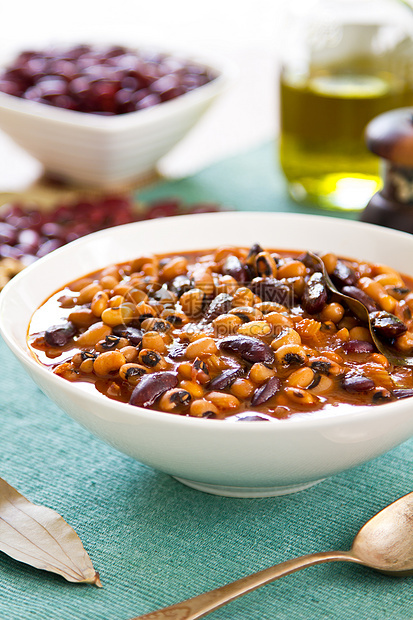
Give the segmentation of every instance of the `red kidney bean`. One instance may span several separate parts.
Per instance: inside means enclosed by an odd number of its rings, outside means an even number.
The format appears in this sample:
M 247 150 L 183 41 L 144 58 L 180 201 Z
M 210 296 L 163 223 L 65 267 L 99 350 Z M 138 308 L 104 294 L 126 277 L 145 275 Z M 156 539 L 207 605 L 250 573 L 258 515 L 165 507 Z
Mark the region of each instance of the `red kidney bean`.
M 340 290 L 346 295 L 355 299 L 359 301 L 366 306 L 368 312 L 373 312 L 377 310 L 377 306 L 373 299 L 363 291 L 355 286 L 345 286 Z
M 74 324 L 68 321 L 64 323 L 59 325 L 54 325 L 48 328 L 45 332 L 44 336 L 46 341 L 50 346 L 57 347 L 62 347 L 66 345 L 77 332 L 77 330 Z
M 323 274 L 318 272 L 313 273 L 305 284 L 305 285 L 302 297 L 302 305 L 308 314 L 312 315 L 321 312 L 326 304 L 328 295 L 327 289 Z
M 15 60 L 0 76 L 0 90 L 9 94 L 45 104 L 83 112 L 104 115 L 123 114 L 154 106 L 182 95 L 211 81 L 217 77 L 214 72 L 203 66 L 189 63 L 165 54 L 148 54 L 127 49 L 123 47 L 107 48 L 92 46 L 78 46 L 64 49 L 51 49 L 35 52 L 23 52 Z
M 142 330 L 136 327 L 121 325 L 113 326 L 112 331 L 116 336 L 124 337 L 128 339 L 131 345 L 135 346 L 139 346 L 142 341 L 143 334 Z
M 342 380 L 341 384 L 344 389 L 349 392 L 366 392 L 374 389 L 375 385 L 373 380 L 365 376 L 360 374 L 356 374 L 352 375 L 347 374 Z
M 343 344 L 342 349 L 344 351 L 347 353 L 369 353 L 374 352 L 375 348 L 373 344 L 369 342 L 361 340 L 349 340 Z
M 232 277 L 240 283 L 244 283 L 246 279 L 246 272 L 240 260 L 235 255 L 231 255 L 226 258 L 223 267 L 222 272 L 224 275 L 228 275 Z
M 291 307 L 294 305 L 294 294 L 292 288 L 286 284 L 274 278 L 270 277 L 262 278 L 258 277 L 253 279 L 249 286 L 253 293 L 258 296 L 264 301 L 272 302 Z
M 355 270 L 342 261 L 338 260 L 335 268 L 331 276 L 332 279 L 336 285 L 341 286 L 351 286 L 355 285 L 358 279 L 357 274 Z
M 392 391 L 393 396 L 398 399 L 402 399 L 406 398 L 411 397 L 413 396 L 413 389 L 403 388 L 399 388 L 401 389 L 396 389 Z
M 221 372 L 221 373 L 208 383 L 208 390 L 220 390 L 224 389 L 228 387 L 239 377 L 243 374 L 244 370 L 240 365 L 239 367 L 227 369 Z
M 241 413 L 234 416 L 232 416 L 228 418 L 229 420 L 246 421 L 250 422 L 259 421 L 270 421 L 275 419 L 270 417 L 264 414 L 257 413 L 253 415 L 254 414 L 245 413 Z
M 237 335 L 228 336 L 219 341 L 219 348 L 225 351 L 239 356 L 246 361 L 253 363 L 260 362 L 266 364 L 270 364 L 274 362 L 274 354 L 272 349 L 265 343 L 253 337 Z
M 257 406 L 261 405 L 265 403 L 279 391 L 281 387 L 281 381 L 278 377 L 274 376 L 268 379 L 267 382 L 255 390 L 253 397 L 251 402 L 252 406 Z
M 134 389 L 130 398 L 129 402 L 131 405 L 143 407 L 150 407 L 164 392 L 177 386 L 178 382 L 178 372 L 164 371 L 162 372 L 156 372 L 143 376 L 139 383 Z
M 232 307 L 232 301 L 233 297 L 226 293 L 220 293 L 212 300 L 207 310 L 206 309 L 205 320 L 207 321 L 211 321 L 218 317 L 219 315 L 227 313 Z
M 407 331 L 407 326 L 399 319 L 394 315 L 384 311 L 380 311 L 376 312 L 370 313 L 370 319 L 373 330 L 381 337 L 390 340 L 398 337 Z

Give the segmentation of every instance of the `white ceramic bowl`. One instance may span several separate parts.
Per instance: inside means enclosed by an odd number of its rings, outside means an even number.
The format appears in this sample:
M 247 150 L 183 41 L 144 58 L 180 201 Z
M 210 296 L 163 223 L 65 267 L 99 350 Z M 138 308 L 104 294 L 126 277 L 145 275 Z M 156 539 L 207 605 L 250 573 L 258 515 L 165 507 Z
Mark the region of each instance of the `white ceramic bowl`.
M 0 92 L 0 127 L 24 149 L 40 161 L 48 171 L 64 179 L 89 186 L 110 187 L 129 182 L 138 182 L 153 174 L 157 162 L 175 146 L 195 124 L 232 79 L 233 69 L 228 63 L 210 62 L 199 59 L 193 59 L 213 69 L 218 75 L 216 79 L 177 98 L 147 109 L 111 117 L 102 117 L 97 115 L 68 110 L 30 101 Z
M 222 213 L 162 219 L 128 225 L 93 234 L 61 248 L 29 267 L 10 282 L 0 295 L 0 330 L 8 345 L 40 388 L 61 408 L 93 433 L 119 450 L 146 464 L 169 474 L 198 489 L 227 496 L 250 497 L 284 494 L 303 489 L 315 482 L 373 459 L 413 436 L 413 399 L 406 399 L 375 407 L 362 407 L 335 414 L 322 413 L 270 423 L 225 421 L 184 417 L 139 408 L 111 400 L 97 392 L 87 391 L 49 372 L 32 358 L 26 346 L 26 332 L 32 313 L 51 294 L 67 282 L 114 262 L 126 261 L 140 253 L 188 250 L 229 244 L 250 245 L 257 241 L 265 247 L 337 252 L 341 255 L 385 263 L 403 272 L 413 273 L 413 236 L 384 228 L 334 218 L 281 214 L 249 213 Z

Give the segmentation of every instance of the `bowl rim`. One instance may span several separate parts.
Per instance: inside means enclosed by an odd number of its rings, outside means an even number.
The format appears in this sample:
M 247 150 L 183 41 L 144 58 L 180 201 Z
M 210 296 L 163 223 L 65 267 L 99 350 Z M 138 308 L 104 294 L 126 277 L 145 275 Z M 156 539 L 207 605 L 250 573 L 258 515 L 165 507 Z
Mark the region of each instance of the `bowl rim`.
M 238 74 L 237 64 L 227 58 L 210 55 L 206 56 L 177 50 L 156 50 L 161 53 L 179 55 L 185 60 L 199 63 L 218 73 L 217 77 L 211 81 L 171 100 L 156 105 L 150 108 L 108 117 L 74 110 L 69 110 L 28 100 L 0 91 L 0 109 L 21 114 L 27 117 L 38 118 L 70 127 L 84 128 L 90 131 L 107 133 L 111 134 L 117 131 L 150 125 L 169 118 L 177 112 L 184 112 L 203 102 L 208 101 L 228 88 L 235 80 Z
M 403 238 L 413 245 L 413 235 L 400 231 L 362 222 L 333 217 L 283 212 L 274 213 L 246 211 L 198 214 L 190 214 L 131 223 L 106 229 L 84 236 L 57 249 L 40 259 L 23 270 L 7 283 L 0 295 L 0 334 L 9 348 L 23 365 L 30 368 L 34 374 L 41 375 L 49 382 L 60 387 L 68 396 L 79 395 L 91 404 L 99 405 L 101 409 L 117 411 L 125 417 L 133 417 L 175 425 L 180 424 L 196 427 L 207 423 L 210 428 L 215 427 L 237 430 L 236 432 L 257 432 L 263 428 L 261 421 L 249 421 L 245 425 L 234 419 L 217 420 L 175 415 L 160 411 L 138 407 L 110 399 L 97 391 L 87 390 L 79 391 L 76 383 L 71 383 L 52 373 L 35 359 L 27 346 L 23 348 L 8 332 L 5 318 L 7 314 L 7 302 L 19 285 L 58 256 L 77 251 L 92 241 L 110 235 L 114 230 L 119 235 L 132 228 L 151 227 L 166 220 L 171 224 L 184 218 L 193 221 L 213 220 L 222 216 L 248 221 L 251 218 L 304 221 L 309 223 L 330 222 L 332 227 L 344 223 L 350 228 L 364 229 L 368 234 L 368 230 L 383 237 Z M 408 398 L 376 406 L 365 405 L 352 407 L 338 413 L 327 412 L 323 414 L 323 409 L 311 415 L 303 415 L 297 414 L 283 420 L 275 419 L 272 426 L 277 432 L 288 433 L 295 429 L 310 430 L 319 430 L 354 422 L 362 423 L 392 415 L 392 411 L 404 408 Z M 267 424 L 264 429 L 269 429 Z

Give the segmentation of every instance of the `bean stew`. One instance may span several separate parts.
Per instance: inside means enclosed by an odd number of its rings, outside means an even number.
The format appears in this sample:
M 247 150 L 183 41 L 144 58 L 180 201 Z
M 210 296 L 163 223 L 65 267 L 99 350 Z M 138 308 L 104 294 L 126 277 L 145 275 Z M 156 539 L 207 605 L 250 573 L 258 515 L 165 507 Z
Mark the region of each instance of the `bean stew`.
M 368 327 L 328 290 L 318 263 L 306 252 L 264 249 L 255 243 L 250 249 L 230 246 L 211 250 L 169 255 L 144 255 L 125 263 L 112 265 L 69 284 L 54 294 L 34 313 L 29 327 L 28 344 L 36 360 L 58 376 L 97 390 L 108 397 L 132 405 L 180 415 L 205 418 L 272 421 L 298 415 L 321 414 L 357 406 L 376 405 L 413 396 L 413 368 L 394 366 L 375 347 Z M 397 351 L 413 351 L 413 280 L 384 265 L 343 258 L 329 253 L 320 255 L 330 277 L 338 289 L 366 305 L 375 332 Z

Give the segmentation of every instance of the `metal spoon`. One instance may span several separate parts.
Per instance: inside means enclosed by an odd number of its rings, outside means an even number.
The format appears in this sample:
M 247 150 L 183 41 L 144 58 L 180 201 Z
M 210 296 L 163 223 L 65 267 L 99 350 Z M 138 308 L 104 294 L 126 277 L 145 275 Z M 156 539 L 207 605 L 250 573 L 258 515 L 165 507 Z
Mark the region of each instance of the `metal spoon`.
M 380 339 L 378 337 L 372 325 L 368 309 L 363 303 L 339 291 L 332 282 L 321 258 L 312 252 L 307 252 L 308 255 L 319 264 L 328 289 L 343 301 L 358 318 L 367 324 L 373 341 L 378 350 L 387 358 L 390 363 L 396 366 L 413 366 L 413 356 L 401 353 L 390 347 Z
M 397 576 L 406 576 L 413 575 L 413 492 L 399 499 L 378 513 L 361 528 L 355 537 L 350 551 L 335 551 L 311 554 L 290 560 L 240 579 L 231 583 L 169 607 L 134 618 L 131 620 L 196 620 L 237 598 L 281 577 L 310 566 L 326 562 L 340 561 L 357 563 L 387 574 Z

